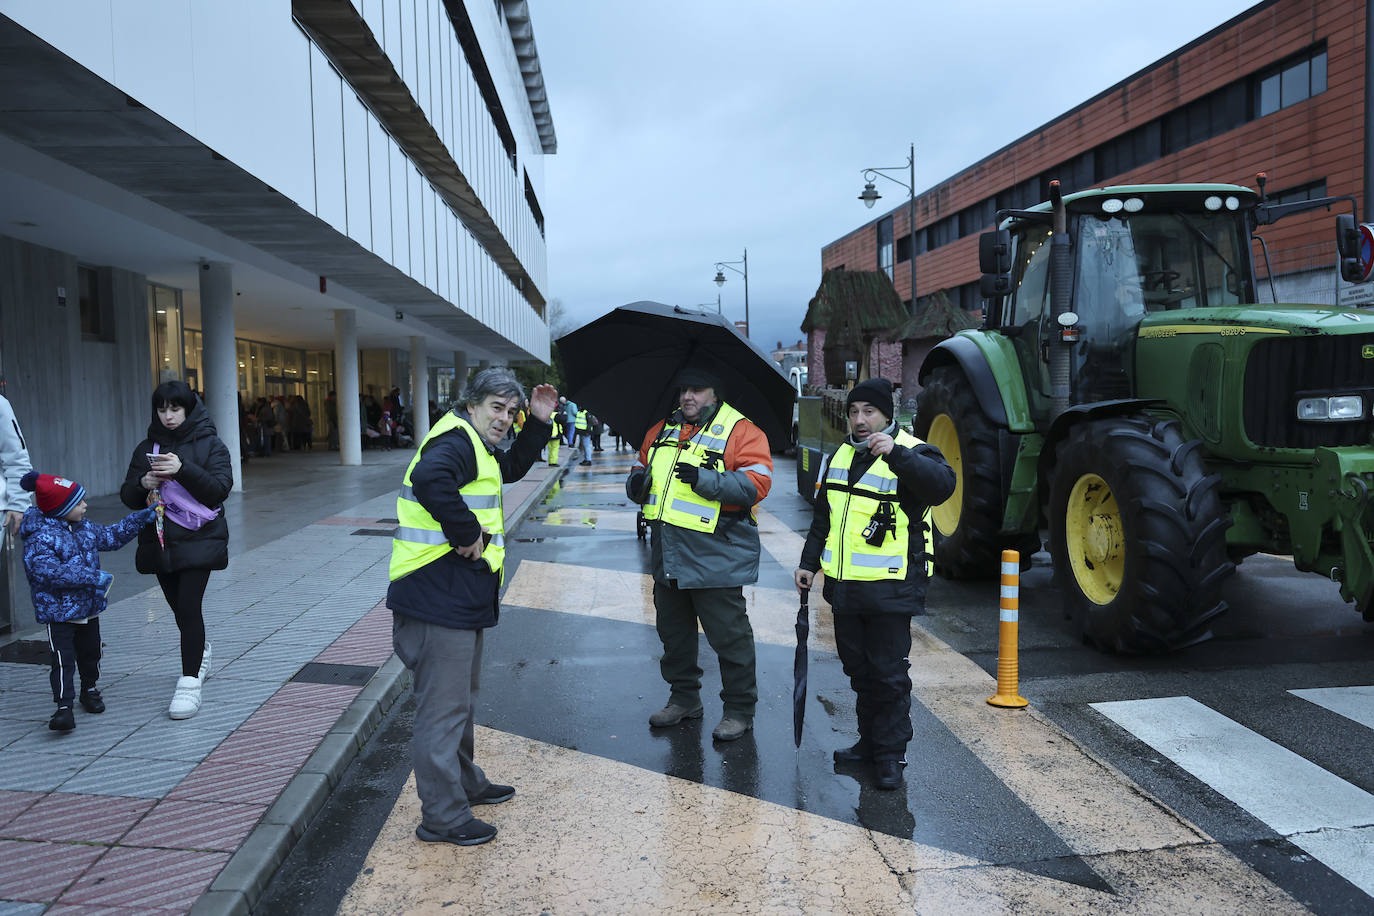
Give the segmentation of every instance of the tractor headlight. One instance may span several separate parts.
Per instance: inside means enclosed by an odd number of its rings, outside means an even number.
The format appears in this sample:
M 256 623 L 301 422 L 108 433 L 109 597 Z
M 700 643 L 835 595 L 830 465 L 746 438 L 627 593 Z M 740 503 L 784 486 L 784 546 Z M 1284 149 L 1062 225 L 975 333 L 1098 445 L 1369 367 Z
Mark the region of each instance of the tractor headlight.
M 1330 422 L 1357 421 L 1365 419 L 1365 410 L 1364 399 L 1359 395 L 1343 395 L 1339 396 L 1302 398 L 1297 402 L 1297 419 L 1304 421 L 1325 421 Z

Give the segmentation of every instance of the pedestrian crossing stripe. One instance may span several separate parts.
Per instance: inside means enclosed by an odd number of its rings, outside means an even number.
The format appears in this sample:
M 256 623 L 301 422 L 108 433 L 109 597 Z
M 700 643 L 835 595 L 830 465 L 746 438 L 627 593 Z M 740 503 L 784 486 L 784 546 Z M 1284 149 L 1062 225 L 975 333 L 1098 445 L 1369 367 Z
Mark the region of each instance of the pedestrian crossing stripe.
M 1356 686 L 1290 690 L 1289 693 L 1327 709 L 1368 728 L 1374 729 L 1374 686 Z
M 1190 697 L 1164 698 L 1095 703 L 1092 707 L 1357 887 L 1374 897 L 1374 796 Z

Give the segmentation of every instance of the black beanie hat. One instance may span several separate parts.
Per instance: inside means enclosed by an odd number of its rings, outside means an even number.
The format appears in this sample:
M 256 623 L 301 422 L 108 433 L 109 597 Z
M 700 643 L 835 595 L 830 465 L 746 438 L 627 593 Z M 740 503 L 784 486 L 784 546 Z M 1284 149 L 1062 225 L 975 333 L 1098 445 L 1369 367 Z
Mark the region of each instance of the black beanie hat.
M 891 382 L 883 378 L 869 378 L 858 384 L 849 392 L 846 402 L 846 410 L 856 402 L 860 401 L 869 403 L 879 410 L 890 420 L 894 417 L 893 386 Z

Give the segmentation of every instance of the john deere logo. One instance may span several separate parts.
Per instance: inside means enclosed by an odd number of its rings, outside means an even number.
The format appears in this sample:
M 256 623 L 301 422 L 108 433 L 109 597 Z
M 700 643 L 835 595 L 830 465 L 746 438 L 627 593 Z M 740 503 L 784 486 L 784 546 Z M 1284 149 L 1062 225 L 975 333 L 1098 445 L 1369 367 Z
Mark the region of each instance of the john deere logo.
M 1364 345 L 1362 348 L 1361 354 L 1364 359 L 1374 359 L 1374 345 Z

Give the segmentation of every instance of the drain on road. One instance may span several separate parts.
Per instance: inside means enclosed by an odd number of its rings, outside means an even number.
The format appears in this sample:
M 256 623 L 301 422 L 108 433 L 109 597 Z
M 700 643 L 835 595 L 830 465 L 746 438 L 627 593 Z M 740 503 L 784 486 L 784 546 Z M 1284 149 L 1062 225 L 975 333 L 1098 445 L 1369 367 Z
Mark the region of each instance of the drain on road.
M 293 682 L 364 687 L 377 670 L 376 666 L 351 665 L 313 662 L 305 665 L 289 680 Z

